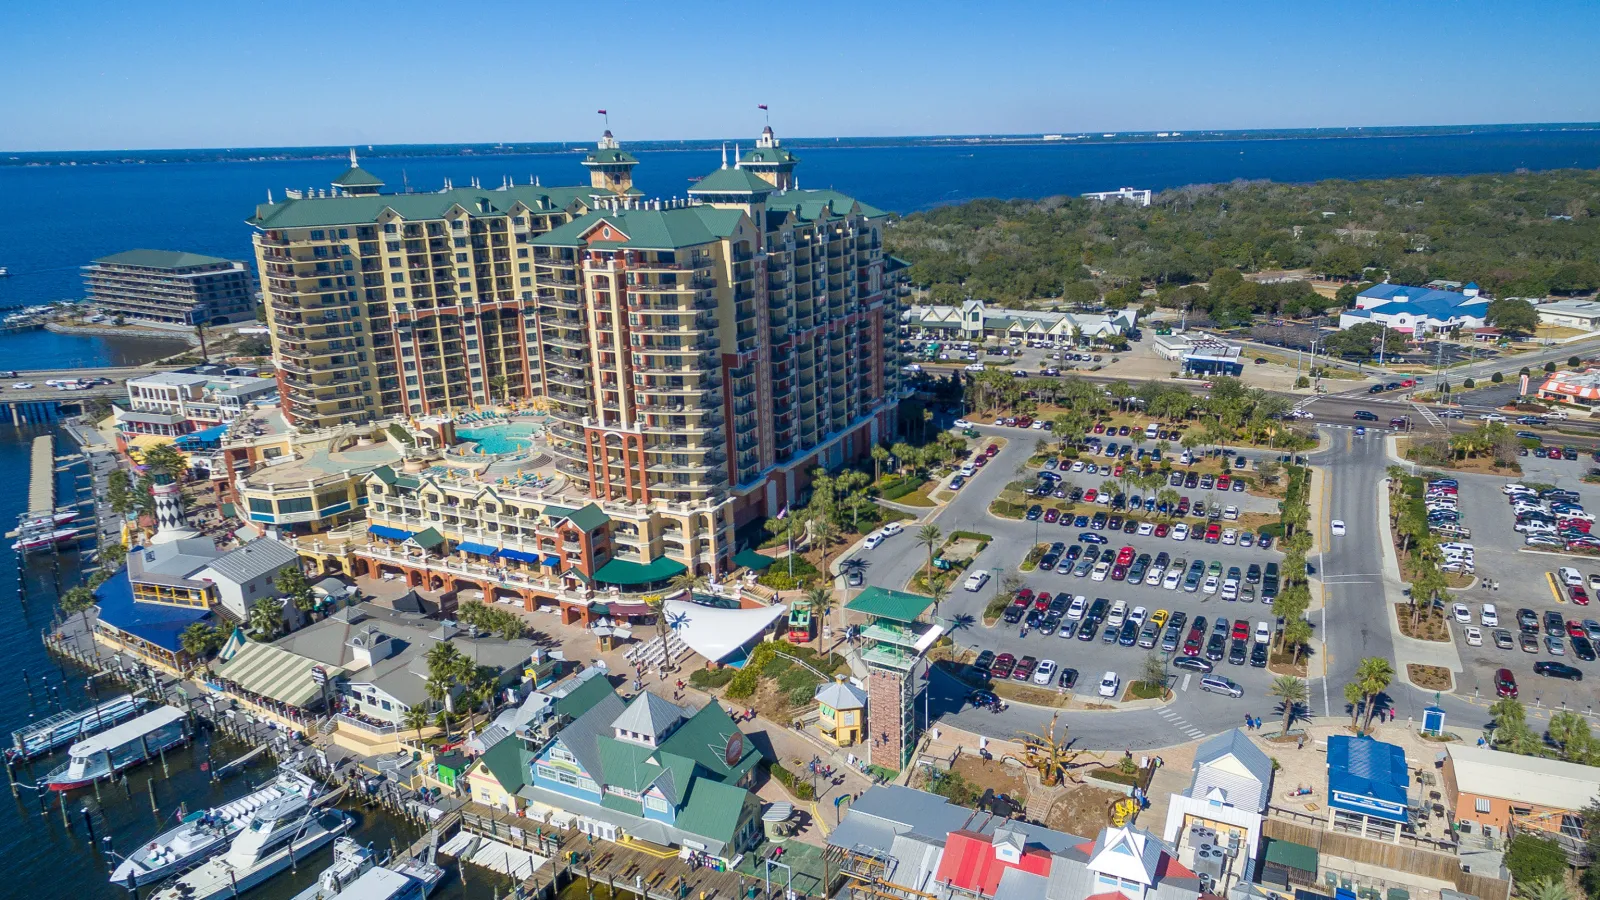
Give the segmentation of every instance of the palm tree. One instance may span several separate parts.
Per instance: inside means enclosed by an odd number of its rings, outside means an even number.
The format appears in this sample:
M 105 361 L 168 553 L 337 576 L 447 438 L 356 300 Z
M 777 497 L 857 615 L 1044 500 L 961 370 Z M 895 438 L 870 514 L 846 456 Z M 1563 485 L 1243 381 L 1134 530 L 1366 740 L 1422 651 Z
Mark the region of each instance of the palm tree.
M 82 586 L 76 586 L 66 591 L 59 597 L 58 604 L 60 611 L 69 617 L 89 609 L 95 605 L 96 599 L 93 593 L 89 588 Z
M 943 532 L 935 524 L 929 524 L 924 526 L 917 532 L 916 543 L 926 548 L 927 554 L 927 564 L 925 570 L 925 579 L 930 588 L 933 582 L 932 570 L 935 550 L 940 546 L 943 539 Z
M 504 375 L 495 375 L 490 377 L 488 381 L 491 389 L 501 392 L 502 398 L 502 402 L 509 404 L 509 379 Z
M 202 622 L 195 622 L 188 626 L 179 636 L 180 646 L 192 659 L 198 661 L 220 646 L 221 638 L 218 630 Z
M 1287 649 L 1291 649 L 1293 653 L 1293 665 L 1298 665 L 1301 654 L 1312 636 L 1313 630 L 1310 622 L 1302 618 L 1293 618 L 1286 623 L 1283 633 L 1283 640 Z
M 1269 694 L 1280 699 L 1283 710 L 1283 721 L 1281 735 L 1286 737 L 1298 706 L 1308 699 L 1308 688 L 1305 681 L 1292 675 L 1285 675 L 1275 678 L 1269 689 Z
M 403 725 L 416 731 L 418 745 L 422 743 L 422 730 L 428 725 L 430 718 L 427 708 L 420 704 L 407 708 L 400 718 Z
M 1527 884 L 1519 885 L 1519 894 L 1527 900 L 1574 900 L 1573 892 L 1563 882 L 1546 877 L 1533 880 Z
M 874 467 L 873 478 L 873 483 L 880 481 L 882 476 L 882 466 L 889 458 L 890 454 L 889 450 L 880 444 L 873 446 L 870 452 Z
M 251 631 L 264 640 L 269 640 L 276 636 L 282 622 L 282 611 L 275 600 L 268 598 L 262 598 L 251 605 L 248 617 L 248 624 Z
M 1394 669 L 1388 660 L 1378 657 L 1366 657 L 1357 665 L 1356 680 L 1361 687 L 1365 714 L 1364 731 L 1370 729 L 1371 720 L 1376 711 L 1376 698 L 1391 684 L 1394 674 Z
M 656 596 L 645 600 L 654 617 L 657 634 L 663 651 L 667 650 L 669 627 L 667 612 L 665 607 L 666 599 L 660 596 Z M 672 657 L 670 653 L 665 653 L 661 665 L 663 672 L 674 668 Z
M 1357 729 L 1365 697 L 1360 683 L 1352 681 L 1343 686 L 1343 697 L 1351 709 L 1352 718 L 1351 729 Z
M 819 624 L 818 634 L 819 650 L 822 645 L 822 635 L 826 629 L 827 618 L 835 605 L 834 595 L 830 587 L 819 586 L 806 590 L 805 598 L 809 604 L 813 615 L 817 617 Z

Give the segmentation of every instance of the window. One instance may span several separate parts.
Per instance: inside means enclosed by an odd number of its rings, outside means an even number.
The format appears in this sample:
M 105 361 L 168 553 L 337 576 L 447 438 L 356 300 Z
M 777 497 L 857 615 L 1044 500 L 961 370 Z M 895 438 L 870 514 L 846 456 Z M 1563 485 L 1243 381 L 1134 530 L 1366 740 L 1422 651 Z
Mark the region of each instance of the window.
M 669 805 L 664 799 L 654 796 L 646 796 L 644 799 L 644 805 L 649 809 L 661 812 L 665 812 L 669 810 Z
M 1475 800 L 1475 812 L 1482 814 L 1486 814 L 1491 812 L 1491 801 L 1485 798 L 1480 798 Z

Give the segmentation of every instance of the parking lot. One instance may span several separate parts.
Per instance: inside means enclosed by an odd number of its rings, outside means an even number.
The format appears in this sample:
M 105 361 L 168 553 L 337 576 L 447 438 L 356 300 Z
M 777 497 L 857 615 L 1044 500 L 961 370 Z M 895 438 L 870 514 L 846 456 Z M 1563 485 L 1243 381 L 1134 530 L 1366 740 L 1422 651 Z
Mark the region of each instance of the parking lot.
M 1060 544 L 1061 558 L 1053 568 L 1020 573 L 1024 589 L 1034 596 L 1021 621 L 1005 622 L 961 639 L 977 648 L 1053 662 L 1057 671 L 1072 668 L 1079 674 L 1074 690 L 1084 702 L 1093 702 L 1102 673 L 1116 671 L 1124 687 L 1141 677 L 1146 655 L 1161 651 L 1167 627 L 1141 636 L 1155 647 L 1141 647 L 1139 629 L 1124 631 L 1089 622 L 1098 599 L 1107 617 L 1120 601 L 1130 615 L 1143 606 L 1146 622 L 1160 610 L 1169 614 L 1183 613 L 1188 620 L 1177 636 L 1177 649 L 1162 654 L 1170 658 L 1184 656 L 1182 648 L 1199 616 L 1207 620 L 1197 656 L 1204 660 L 1210 648 L 1215 673 L 1240 684 L 1247 702 L 1239 713 L 1270 714 L 1267 670 L 1249 664 L 1256 624 L 1271 622 L 1270 604 L 1262 597 L 1267 565 L 1282 562 L 1278 549 L 1261 549 L 1252 530 L 1248 546 L 1205 541 L 1206 520 L 1191 515 L 1174 517 L 1151 511 L 1114 511 L 1110 503 L 1079 503 L 1074 506 L 1085 518 L 1095 508 L 1105 517 L 1103 528 L 1069 515 L 1047 523 L 1042 515 L 1032 522 L 1036 544 Z M 1188 499 L 1191 510 L 1196 500 L 1209 508 L 1237 507 L 1241 516 L 1276 513 L 1276 500 L 1231 490 L 1163 486 Z M 1071 471 L 1070 465 L 1061 471 L 1057 490 L 1071 497 L 1074 489 L 1099 491 L 1110 472 Z M 1203 672 L 1170 667 L 1174 689 L 1206 704 L 1236 702 L 1229 697 L 1197 697 Z M 1246 619 L 1252 637 L 1240 642 L 1242 654 L 1233 650 L 1232 625 Z M 1007 549 L 1011 568 L 1018 568 L 1033 545 L 1025 542 Z M 1119 552 L 1143 574 L 1137 584 L 1115 565 Z M 1236 599 L 1226 599 L 1225 581 L 1235 568 L 1239 581 Z M 1150 585 L 1151 569 L 1163 552 L 1168 556 L 1164 573 Z M 1220 616 L 1230 637 L 1216 645 L 1210 639 Z M 1110 530 L 1116 519 L 1129 520 L 1136 522 L 1134 534 Z M 1064 614 L 1080 596 L 1086 615 L 1077 620 Z M 1084 564 L 1084 554 L 1104 553 L 1107 565 Z M 1108 457 L 1085 454 L 1078 461 L 1088 463 L 1112 465 Z M 1217 528 L 1239 530 L 1239 521 L 1219 519 Z M 1059 614 L 1040 626 L 1053 600 Z M 992 582 L 978 592 L 987 599 L 998 588 Z M 1236 471 L 1252 473 L 1258 453 L 1250 452 L 1248 468 Z M 1187 572 L 1198 563 L 1202 574 L 1190 580 Z M 1157 524 L 1166 526 L 1164 538 L 1153 533 Z M 1189 539 L 1174 540 L 1174 533 L 1189 532 Z M 1167 574 L 1183 565 L 1182 577 Z M 1058 674 L 1051 685 L 1061 690 Z
M 1547 612 L 1555 612 L 1565 620 L 1600 620 L 1600 606 L 1574 604 L 1551 577 L 1558 567 L 1571 566 L 1581 572 L 1589 598 L 1597 594 L 1588 584 L 1591 575 L 1600 584 L 1600 559 L 1561 552 L 1558 548 L 1526 548 L 1523 535 L 1513 530 L 1515 518 L 1502 488 L 1512 480 L 1500 477 L 1459 474 L 1462 521 L 1471 530 L 1477 585 L 1455 593 L 1456 599 L 1468 606 L 1473 623 L 1482 633 L 1482 646 L 1468 646 L 1463 623 L 1452 622 L 1451 629 L 1465 670 L 1458 676 L 1458 693 L 1488 701 L 1495 699 L 1495 672 L 1502 667 L 1510 670 L 1518 684 L 1519 695 L 1529 706 L 1562 707 L 1591 711 L 1595 701 L 1595 687 L 1587 679 L 1600 677 L 1600 664 L 1578 658 L 1569 638 L 1562 638 L 1563 655 L 1549 653 L 1542 624 Z M 1579 480 L 1589 464 L 1584 461 L 1546 460 L 1529 456 L 1521 459 L 1524 470 L 1520 483 L 1543 483 L 1578 492 L 1583 502 L 1600 502 L 1600 489 Z M 1530 609 L 1540 622 L 1536 653 L 1521 649 L 1517 611 Z M 1534 663 L 1549 660 L 1575 666 L 1584 673 L 1585 683 L 1536 675 Z M 1511 648 L 1496 647 L 1493 628 L 1482 625 L 1483 603 L 1494 603 L 1501 628 L 1511 633 Z

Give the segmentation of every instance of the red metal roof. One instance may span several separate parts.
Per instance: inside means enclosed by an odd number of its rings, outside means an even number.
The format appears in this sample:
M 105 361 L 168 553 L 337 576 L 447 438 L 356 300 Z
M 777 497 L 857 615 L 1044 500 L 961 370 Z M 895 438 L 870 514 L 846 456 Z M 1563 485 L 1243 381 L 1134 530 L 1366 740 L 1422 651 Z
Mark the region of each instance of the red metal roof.
M 1018 868 L 1029 873 L 1049 877 L 1052 860 L 1050 852 L 1039 849 L 1024 849 L 1019 863 L 1013 864 L 997 857 L 988 836 L 967 832 L 958 831 L 950 833 L 937 875 L 938 882 L 949 883 L 968 891 L 976 891 L 988 895 L 994 895 L 1006 869 Z

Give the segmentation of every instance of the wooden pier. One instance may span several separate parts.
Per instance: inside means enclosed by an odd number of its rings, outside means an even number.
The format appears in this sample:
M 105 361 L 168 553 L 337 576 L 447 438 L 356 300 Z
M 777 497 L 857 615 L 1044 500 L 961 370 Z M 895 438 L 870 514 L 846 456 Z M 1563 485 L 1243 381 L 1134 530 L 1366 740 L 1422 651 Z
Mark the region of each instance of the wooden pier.
M 53 438 L 48 435 L 40 435 L 33 440 L 32 448 L 27 518 L 32 518 L 52 515 L 56 510 L 55 469 L 53 450 Z

